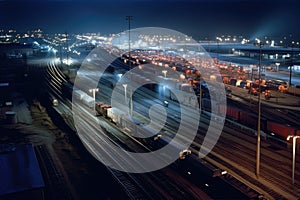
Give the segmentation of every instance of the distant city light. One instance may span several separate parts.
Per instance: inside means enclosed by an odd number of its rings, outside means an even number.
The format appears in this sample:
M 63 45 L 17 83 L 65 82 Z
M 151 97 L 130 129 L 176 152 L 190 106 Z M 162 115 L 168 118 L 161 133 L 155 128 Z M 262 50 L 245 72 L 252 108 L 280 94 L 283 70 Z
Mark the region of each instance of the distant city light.
M 69 65 L 73 64 L 73 60 L 70 58 L 68 59 L 63 59 L 62 62 L 67 65 Z

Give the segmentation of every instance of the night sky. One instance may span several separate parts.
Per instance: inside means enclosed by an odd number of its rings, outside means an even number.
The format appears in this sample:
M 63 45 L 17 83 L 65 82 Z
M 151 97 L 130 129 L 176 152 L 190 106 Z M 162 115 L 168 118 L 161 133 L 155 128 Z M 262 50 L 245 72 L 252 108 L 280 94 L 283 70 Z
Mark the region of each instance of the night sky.
M 199 39 L 205 37 L 214 37 L 221 34 L 229 35 L 244 35 L 250 37 L 272 36 L 273 37 L 292 36 L 296 40 L 300 39 L 300 15 L 296 13 L 300 7 L 300 1 L 296 0 L 185 0 L 128 0 L 126 1 L 118 0 L 24 0 L 0 0 L 0 29 L 7 29 L 12 28 L 19 31 L 23 31 L 41 28 L 44 32 L 55 33 L 69 32 L 74 33 L 99 32 L 102 34 L 117 33 L 128 28 L 125 15 L 133 15 L 132 28 L 145 27 L 162 27 L 176 30 Z

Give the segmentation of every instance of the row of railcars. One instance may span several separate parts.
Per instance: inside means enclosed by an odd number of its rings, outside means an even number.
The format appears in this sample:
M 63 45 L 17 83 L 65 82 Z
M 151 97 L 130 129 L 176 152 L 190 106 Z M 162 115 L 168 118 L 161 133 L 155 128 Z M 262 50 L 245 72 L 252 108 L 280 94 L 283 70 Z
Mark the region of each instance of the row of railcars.
M 214 106 L 218 106 L 218 112 L 221 113 L 225 113 L 225 109 L 226 111 L 226 118 L 228 119 L 244 125 L 248 127 L 252 128 L 256 130 L 257 128 L 258 123 L 258 118 L 256 114 L 248 112 L 245 111 L 231 106 L 220 105 L 216 105 Z M 261 117 L 260 126 L 262 131 L 271 135 L 273 135 L 283 140 L 286 140 L 288 135 L 300 135 L 300 130 L 287 124 L 283 124 Z M 203 97 L 202 102 L 202 109 L 207 111 L 210 112 L 211 110 L 211 100 Z

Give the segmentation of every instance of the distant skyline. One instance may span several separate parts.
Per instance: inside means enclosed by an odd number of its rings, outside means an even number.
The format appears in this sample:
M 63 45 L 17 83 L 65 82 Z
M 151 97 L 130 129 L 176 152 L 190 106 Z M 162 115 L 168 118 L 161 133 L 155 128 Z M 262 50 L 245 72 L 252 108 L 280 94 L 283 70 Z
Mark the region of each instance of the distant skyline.
M 40 28 L 45 32 L 54 33 L 61 33 L 65 32 L 74 33 L 99 32 L 104 35 L 112 33 L 116 33 L 127 30 L 128 26 L 125 20 L 125 15 L 133 15 L 132 28 L 147 27 L 161 27 L 173 29 L 198 39 L 205 37 L 213 37 L 220 34 L 231 35 L 244 35 L 251 38 L 266 36 L 276 37 L 291 36 L 296 40 L 300 40 L 300 30 L 299 25 L 300 17 L 298 13 L 300 6 L 300 1 L 296 0 L 216 0 L 161 0 L 129 0 L 125 1 L 119 0 L 39 0 L 2 0 L 0 3 L 0 29 L 8 29 L 12 28 L 21 31 L 25 31 Z

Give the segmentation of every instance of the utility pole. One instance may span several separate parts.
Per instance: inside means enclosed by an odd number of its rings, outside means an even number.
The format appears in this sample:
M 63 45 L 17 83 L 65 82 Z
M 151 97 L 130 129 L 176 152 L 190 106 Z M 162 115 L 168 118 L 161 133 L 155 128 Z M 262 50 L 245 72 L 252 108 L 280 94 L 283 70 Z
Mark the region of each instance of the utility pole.
M 131 50 L 130 45 L 131 41 L 129 40 L 131 40 L 130 35 L 131 24 L 132 16 L 126 16 L 126 20 L 128 21 L 128 44 L 129 58 L 129 62 L 130 78 L 130 114 L 132 117 L 133 113 L 133 106 L 132 91 L 132 85 L 131 78 L 132 80 L 131 65 Z
M 66 46 L 67 49 L 66 50 L 67 56 L 66 54 L 67 58 L 67 63 L 69 63 L 69 49 L 68 38 L 68 34 L 66 30 L 65 34 Z
M 290 138 L 293 138 L 293 148 L 292 163 L 292 182 L 294 185 L 295 181 L 295 159 L 296 155 L 295 157 L 296 151 L 296 140 L 300 138 L 300 136 L 289 135 L 287 138 L 288 141 Z
M 259 46 L 259 67 L 258 71 L 259 75 L 259 84 L 258 101 L 258 112 L 257 129 L 257 142 L 256 159 L 256 175 L 258 179 L 260 175 L 260 142 L 261 144 L 260 137 L 260 130 L 261 112 L 261 59 L 262 51 L 261 49 L 263 45 L 258 39 L 258 43 L 254 44 Z
M 253 70 L 254 70 L 252 67 L 251 72 L 251 80 L 249 90 L 249 103 L 250 103 L 249 105 L 251 108 L 252 104 L 252 96 L 251 98 L 252 93 L 253 81 Z
M 99 88 L 91 88 L 93 89 L 89 89 L 89 93 L 90 91 L 93 95 L 93 99 L 94 101 L 93 110 L 94 114 L 96 114 L 95 106 L 96 102 L 96 92 L 100 91 L 99 90 Z
M 202 84 L 200 79 L 200 90 L 199 101 L 200 115 L 202 114 Z
M 63 66 L 62 55 L 62 42 L 60 39 L 59 44 L 59 48 L 60 60 L 60 64 L 61 70 Z
M 293 53 L 294 55 L 293 49 L 294 45 L 294 41 L 292 41 L 292 49 L 290 61 L 292 62 L 290 62 L 289 77 L 289 87 L 291 87 L 292 83 L 292 75 L 293 61 Z

